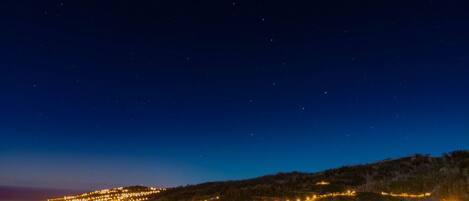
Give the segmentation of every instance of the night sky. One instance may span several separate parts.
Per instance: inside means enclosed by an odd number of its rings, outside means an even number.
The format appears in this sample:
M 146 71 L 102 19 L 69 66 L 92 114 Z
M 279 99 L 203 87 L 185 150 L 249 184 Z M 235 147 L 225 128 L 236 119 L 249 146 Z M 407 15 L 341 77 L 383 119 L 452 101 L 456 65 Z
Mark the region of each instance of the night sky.
M 329 168 L 421 153 L 437 155 L 469 146 L 469 2 L 436 0 L 382 1 L 335 0 L 331 1 L 267 1 L 251 0 L 137 1 L 8 0 L 0 2 L 0 185 L 79 189 L 89 189 L 138 184 L 157 186 L 172 186 L 218 180 L 241 179 L 280 172 L 297 171 L 314 172 Z

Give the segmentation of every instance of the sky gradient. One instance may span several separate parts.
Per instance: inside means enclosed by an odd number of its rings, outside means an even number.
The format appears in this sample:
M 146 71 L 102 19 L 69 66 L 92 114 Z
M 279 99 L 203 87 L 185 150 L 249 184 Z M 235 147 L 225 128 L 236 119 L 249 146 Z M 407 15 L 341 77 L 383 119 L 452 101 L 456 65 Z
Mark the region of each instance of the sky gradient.
M 42 1 L 8 0 L 2 2 L 0 42 L 0 185 L 76 189 L 88 189 L 137 184 L 157 186 L 171 186 L 209 181 L 247 178 L 280 172 L 295 171 L 313 172 L 339 166 L 367 162 L 416 153 L 438 154 L 469 147 L 469 25 L 468 1 L 402 1 L 228 1 L 222 0 L 165 2 L 161 1 Z

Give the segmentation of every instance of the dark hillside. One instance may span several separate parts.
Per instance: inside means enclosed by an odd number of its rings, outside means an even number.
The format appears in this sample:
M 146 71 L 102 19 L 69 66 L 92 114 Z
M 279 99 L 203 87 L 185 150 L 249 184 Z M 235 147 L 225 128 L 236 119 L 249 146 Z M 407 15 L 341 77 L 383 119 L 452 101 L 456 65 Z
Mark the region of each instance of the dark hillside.
M 440 157 L 433 157 L 426 155 L 416 155 L 399 159 L 379 161 L 371 164 L 343 167 L 316 173 L 306 173 L 294 172 L 265 176 L 247 180 L 206 183 L 169 189 L 155 197 L 153 201 L 168 201 L 211 200 L 219 199 L 232 201 L 259 200 L 275 200 L 283 199 L 295 200 L 306 200 L 309 195 L 317 195 L 352 190 L 357 191 L 357 195 L 352 197 L 338 197 L 330 198 L 326 200 L 350 200 L 365 201 L 370 200 L 395 201 L 405 199 L 401 197 L 383 196 L 380 192 L 403 193 L 414 195 L 428 193 L 432 196 L 409 199 L 434 200 L 449 198 L 459 201 L 469 201 L 469 151 L 456 151 Z M 328 181 L 329 185 L 317 185 L 321 181 Z

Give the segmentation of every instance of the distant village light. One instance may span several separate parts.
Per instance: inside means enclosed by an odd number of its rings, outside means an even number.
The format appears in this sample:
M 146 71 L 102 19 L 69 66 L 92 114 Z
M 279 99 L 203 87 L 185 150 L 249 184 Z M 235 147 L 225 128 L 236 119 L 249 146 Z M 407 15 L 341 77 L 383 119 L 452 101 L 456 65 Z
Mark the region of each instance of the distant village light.
M 48 199 L 48 201 L 143 201 L 148 200 L 149 196 L 156 194 L 166 189 L 153 188 L 135 189 L 125 189 L 122 187 L 112 189 L 105 189 L 79 195 L 73 196 L 65 196 L 62 198 Z
M 428 192 L 426 193 L 417 194 L 401 193 L 395 193 L 389 192 L 391 193 L 385 192 L 381 192 L 381 195 L 386 196 L 396 197 L 407 198 L 422 198 L 429 197 L 433 194 Z
M 324 181 L 320 181 L 315 184 L 317 185 L 329 185 L 330 183 L 331 182 Z

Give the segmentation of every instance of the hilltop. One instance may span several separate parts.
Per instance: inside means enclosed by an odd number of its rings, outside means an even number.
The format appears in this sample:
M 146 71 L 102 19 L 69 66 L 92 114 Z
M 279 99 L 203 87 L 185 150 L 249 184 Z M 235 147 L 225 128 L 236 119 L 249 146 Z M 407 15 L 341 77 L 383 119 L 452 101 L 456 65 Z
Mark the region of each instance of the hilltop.
M 295 172 L 264 176 L 252 179 L 236 181 L 214 182 L 178 187 L 167 190 L 149 199 L 155 201 L 193 201 L 216 200 L 228 201 L 265 200 L 319 200 L 340 201 L 344 200 L 365 201 L 433 200 L 462 201 L 469 201 L 469 151 L 455 151 L 439 157 L 434 157 L 427 155 L 417 155 L 391 160 L 385 160 L 369 164 L 343 167 L 316 173 L 307 173 Z M 321 198 L 320 195 L 326 195 L 334 193 L 348 193 L 343 196 L 333 196 Z

